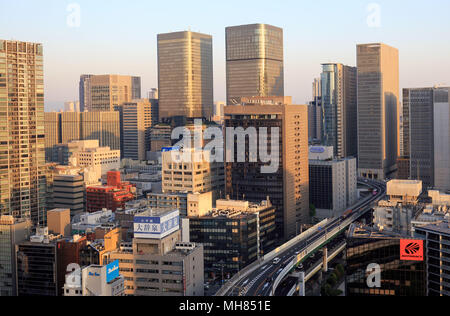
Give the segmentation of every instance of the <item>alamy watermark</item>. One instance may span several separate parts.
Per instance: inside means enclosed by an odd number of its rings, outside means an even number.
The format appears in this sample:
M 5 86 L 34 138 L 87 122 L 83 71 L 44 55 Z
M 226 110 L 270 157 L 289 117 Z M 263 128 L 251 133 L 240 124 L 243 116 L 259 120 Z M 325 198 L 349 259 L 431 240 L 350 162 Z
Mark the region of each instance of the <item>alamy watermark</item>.
M 209 127 L 203 130 L 202 120 L 195 120 L 194 125 L 194 130 L 184 127 L 178 127 L 173 130 L 172 135 L 172 140 L 180 140 L 173 146 L 180 149 L 172 151 L 172 160 L 179 163 L 182 162 L 188 163 L 193 162 L 216 162 L 221 163 L 225 162 L 232 163 L 236 162 L 241 163 L 261 163 L 261 173 L 268 174 L 277 172 L 280 165 L 280 127 L 274 127 L 269 128 L 265 127 L 250 127 L 246 129 L 242 127 L 227 127 L 223 129 L 216 127 Z M 205 140 L 206 145 L 202 146 Z M 192 151 L 196 152 L 192 156 Z
M 81 26 L 81 8 L 79 4 L 77 3 L 71 3 L 67 5 L 66 10 L 69 13 L 66 20 L 67 26 L 71 28 L 77 28 Z

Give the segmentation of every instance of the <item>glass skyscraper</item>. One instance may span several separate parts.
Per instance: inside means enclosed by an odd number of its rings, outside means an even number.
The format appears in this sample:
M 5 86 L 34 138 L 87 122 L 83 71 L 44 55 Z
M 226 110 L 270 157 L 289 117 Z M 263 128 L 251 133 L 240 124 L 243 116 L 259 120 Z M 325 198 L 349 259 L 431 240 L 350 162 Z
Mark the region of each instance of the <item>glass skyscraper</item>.
M 258 96 L 266 97 L 273 96 L 284 96 L 284 84 L 283 29 L 265 24 L 253 24 L 226 28 L 226 56 L 227 78 L 227 101 L 229 105 L 237 103 L 235 98 Z
M 188 31 L 183 32 L 177 32 L 158 35 L 158 50 L 159 114 L 160 119 L 168 119 L 174 117 L 201 118 L 203 117 L 209 119 L 212 115 L 214 101 L 213 94 L 213 77 L 212 36 Z
M 323 64 L 323 71 L 321 75 L 322 101 L 323 117 L 324 141 L 325 145 L 334 147 L 334 155 L 339 158 L 343 158 L 357 155 L 358 146 L 357 129 L 357 105 L 356 84 L 357 70 L 355 67 L 351 67 L 340 64 Z

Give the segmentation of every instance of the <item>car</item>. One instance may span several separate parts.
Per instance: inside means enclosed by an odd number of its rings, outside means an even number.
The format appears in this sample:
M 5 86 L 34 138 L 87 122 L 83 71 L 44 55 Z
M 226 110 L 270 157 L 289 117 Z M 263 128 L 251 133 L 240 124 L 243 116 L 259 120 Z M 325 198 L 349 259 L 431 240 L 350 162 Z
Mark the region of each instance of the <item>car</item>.
M 281 260 L 280 258 L 276 258 L 273 260 L 273 264 L 278 264 L 282 261 Z
M 297 251 L 296 250 L 295 255 L 299 255 L 301 252 L 302 251 Z

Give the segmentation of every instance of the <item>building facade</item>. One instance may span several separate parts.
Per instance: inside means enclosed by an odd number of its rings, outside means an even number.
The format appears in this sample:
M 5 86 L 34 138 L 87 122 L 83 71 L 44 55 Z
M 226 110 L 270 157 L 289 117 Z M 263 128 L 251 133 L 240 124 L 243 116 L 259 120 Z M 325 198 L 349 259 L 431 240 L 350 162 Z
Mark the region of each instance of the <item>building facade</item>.
M 153 116 L 152 103 L 146 99 L 134 100 L 131 102 L 124 103 L 123 107 L 122 122 L 122 129 L 121 134 L 123 138 L 122 154 L 124 158 L 142 161 L 146 159 L 146 155 L 147 151 L 150 151 L 150 136 L 151 128 L 153 125 Z
M 274 26 L 262 24 L 247 25 L 235 26 L 226 28 L 226 61 L 227 83 L 227 104 L 232 106 L 234 98 L 241 97 L 262 96 L 260 97 L 277 96 L 284 96 L 284 63 L 283 30 Z
M 357 121 L 357 68 L 339 64 L 322 64 L 323 70 L 321 77 L 322 99 L 324 140 L 323 141 L 325 145 L 334 147 L 334 155 L 339 158 L 356 157 L 358 152 Z
M 214 101 L 213 96 L 213 68 L 212 45 L 212 36 L 204 34 L 188 31 L 163 34 L 159 34 L 157 39 L 158 43 L 158 70 L 159 118 L 162 119 L 179 116 L 199 118 L 203 117 L 209 119 L 212 115 L 213 105 Z
M 418 256 L 412 260 L 407 256 L 403 257 L 404 250 L 405 246 L 413 245 L 419 249 L 418 252 L 425 253 L 423 240 L 400 235 L 384 233 L 368 228 L 351 226 L 347 241 L 346 258 L 347 262 L 346 269 L 346 296 L 398 296 L 415 297 L 426 296 L 427 291 L 426 278 L 426 265 L 423 256 L 419 261 Z
M 248 144 L 244 139 L 245 148 L 243 161 L 239 161 L 238 155 L 242 157 L 242 149 L 237 149 L 239 141 L 234 141 L 234 136 L 227 133 L 225 143 L 226 162 L 225 166 L 226 178 L 226 194 L 236 200 L 244 199 L 253 202 L 258 202 L 269 197 L 276 210 L 277 238 L 281 240 L 291 238 L 301 231 L 299 225 L 310 223 L 309 208 L 309 176 L 307 107 L 298 105 L 269 105 L 249 105 L 242 106 L 225 106 L 225 127 L 233 129 L 241 128 L 245 130 L 254 129 L 259 138 L 260 128 L 266 128 L 267 135 L 278 132 L 278 139 L 271 140 L 273 149 L 278 148 L 278 156 L 273 155 L 273 162 L 279 162 L 276 172 L 262 173 L 261 168 L 268 165 L 257 158 L 257 162 L 250 161 L 250 144 L 257 147 L 257 139 L 250 139 Z M 269 146 L 269 139 L 266 144 L 262 142 L 260 150 Z
M 26 241 L 30 236 L 32 225 L 30 220 L 15 219 L 9 215 L 2 215 L 0 218 L 0 296 L 4 297 L 7 296 L 16 296 L 17 292 L 16 279 L 17 281 L 16 260 L 16 252 L 15 245 Z
M 205 214 L 198 216 L 193 216 L 193 214 L 188 214 L 190 231 L 190 241 L 204 245 L 204 251 L 205 273 L 212 275 L 220 275 L 222 272 L 231 276 L 258 259 L 271 251 L 275 248 L 275 208 L 271 205 L 270 201 L 264 201 L 258 204 L 245 201 L 217 200 L 216 208 L 210 210 Z
M 358 161 L 359 175 L 365 178 L 380 179 L 395 178 L 397 169 L 397 159 L 400 153 L 399 142 L 399 118 L 400 114 L 399 97 L 399 54 L 397 49 L 380 43 L 375 44 L 365 44 L 357 46 L 357 67 L 358 75 L 357 80 L 358 128 Z
M 34 224 L 45 224 L 45 172 L 44 168 L 45 162 L 44 99 L 44 81 L 43 48 L 42 44 L 0 40 L 0 215 L 11 215 L 17 218 L 30 218 Z
M 450 131 L 449 127 L 450 121 L 450 107 L 448 95 L 449 88 L 433 87 L 435 88 L 428 88 L 404 89 L 403 93 L 404 97 L 404 104 L 409 110 L 409 128 L 404 131 L 404 137 L 409 137 L 407 144 L 407 148 L 410 160 L 410 178 L 422 180 L 425 188 L 434 188 L 445 191 L 450 189 L 450 144 Z

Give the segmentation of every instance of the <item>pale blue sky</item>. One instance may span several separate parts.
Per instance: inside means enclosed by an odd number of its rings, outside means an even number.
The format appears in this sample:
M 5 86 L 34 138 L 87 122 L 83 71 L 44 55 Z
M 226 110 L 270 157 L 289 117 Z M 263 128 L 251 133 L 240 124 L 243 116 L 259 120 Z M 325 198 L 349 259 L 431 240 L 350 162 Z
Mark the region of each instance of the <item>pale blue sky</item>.
M 156 34 L 189 29 L 213 35 L 214 45 L 215 100 L 225 100 L 225 26 L 258 23 L 268 23 L 283 28 L 285 37 L 285 93 L 294 97 L 295 103 L 304 103 L 311 98 L 311 82 L 321 71 L 320 64 L 326 62 L 341 62 L 353 66 L 356 62 L 356 43 L 382 42 L 398 48 L 400 52 L 401 87 L 429 86 L 442 83 L 450 85 L 450 0 L 419 1 L 415 0 L 376 1 L 346 0 L 341 1 L 323 0 L 225 0 L 167 0 L 161 1 L 143 0 L 0 0 L 0 38 L 44 43 L 45 58 L 46 110 L 59 109 L 65 101 L 78 99 L 78 76 L 83 73 L 105 74 L 114 73 L 141 76 L 143 81 L 143 97 L 151 87 L 157 87 Z M 73 29 L 67 25 L 67 6 L 72 3 L 78 3 L 81 9 L 81 26 Z M 370 13 L 367 6 L 372 3 L 378 4 L 381 10 L 381 27 L 369 27 L 367 20 Z

